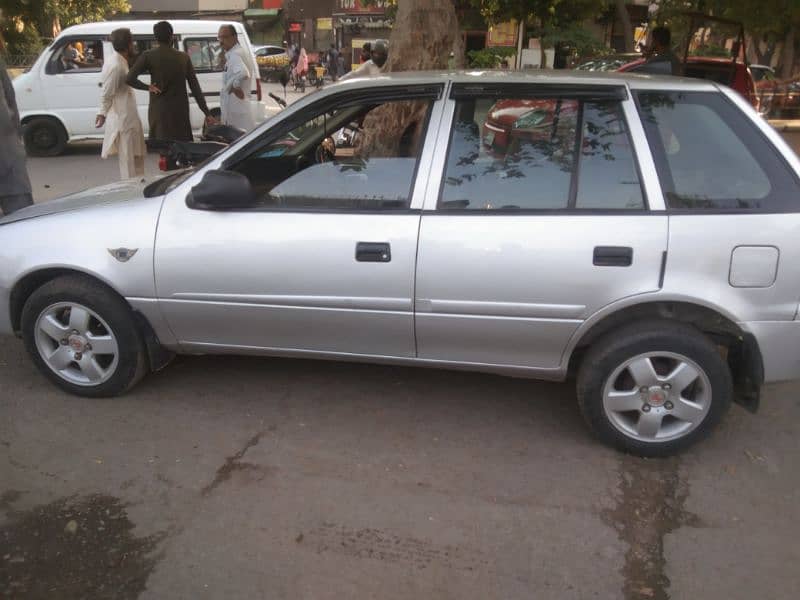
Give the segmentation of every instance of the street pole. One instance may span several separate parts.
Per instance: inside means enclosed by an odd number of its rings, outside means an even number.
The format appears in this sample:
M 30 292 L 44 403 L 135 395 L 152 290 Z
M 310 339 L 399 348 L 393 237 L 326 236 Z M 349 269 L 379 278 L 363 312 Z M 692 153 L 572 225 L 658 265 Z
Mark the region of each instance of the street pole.
M 524 19 L 520 19 L 517 36 L 517 54 L 515 63 L 515 67 L 518 71 L 522 69 L 522 56 L 523 42 L 525 30 L 525 23 Z

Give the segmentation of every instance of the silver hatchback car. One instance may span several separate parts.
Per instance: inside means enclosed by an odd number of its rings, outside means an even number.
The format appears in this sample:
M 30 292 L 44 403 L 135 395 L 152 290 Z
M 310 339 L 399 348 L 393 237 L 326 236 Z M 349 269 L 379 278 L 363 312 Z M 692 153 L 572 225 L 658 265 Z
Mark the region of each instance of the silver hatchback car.
M 667 455 L 690 445 L 717 424 L 733 400 L 755 410 L 762 383 L 797 378 L 800 358 L 800 162 L 786 144 L 735 92 L 706 81 L 614 74 L 471 72 L 399 74 L 337 84 L 299 101 L 203 165 L 153 182 L 122 182 L 26 209 L 0 220 L 0 333 L 19 335 L 41 372 L 66 391 L 84 396 L 112 396 L 129 390 L 146 372 L 163 367 L 173 354 L 228 353 L 322 358 L 466 369 L 556 381 L 576 374 L 578 400 L 585 419 L 602 441 L 640 455 Z M 335 133 L 345 128 L 356 134 L 337 146 Z

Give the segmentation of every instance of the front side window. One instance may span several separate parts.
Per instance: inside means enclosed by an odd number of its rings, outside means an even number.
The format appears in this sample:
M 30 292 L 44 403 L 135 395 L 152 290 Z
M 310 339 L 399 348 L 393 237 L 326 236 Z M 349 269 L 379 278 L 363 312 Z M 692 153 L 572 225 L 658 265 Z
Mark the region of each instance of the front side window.
M 668 206 L 673 209 L 754 210 L 780 211 L 797 209 L 796 197 L 798 192 L 796 180 L 776 150 L 738 108 L 720 94 L 713 92 L 641 92 L 637 96 L 644 127 L 656 160 L 656 166 Z
M 189 56 L 196 72 L 222 71 L 223 66 L 223 51 L 217 39 L 215 38 L 205 38 L 201 39 L 185 39 L 184 44 L 185 50 Z
M 71 38 L 63 42 L 53 53 L 48 63 L 46 70 L 48 74 L 71 74 L 101 71 L 103 64 L 103 42 L 99 39 L 89 39 Z
M 266 132 L 265 143 L 231 169 L 247 176 L 256 193 L 258 208 L 274 210 L 396 210 L 409 208 L 413 183 L 429 115 L 430 100 L 404 100 L 376 103 L 365 102 L 328 109 L 309 115 L 283 133 Z
M 615 100 L 584 100 L 565 98 L 510 98 L 504 99 L 467 98 L 458 100 L 439 205 L 440 210 L 554 210 L 577 209 L 643 209 L 645 205 L 628 132 L 619 102 Z

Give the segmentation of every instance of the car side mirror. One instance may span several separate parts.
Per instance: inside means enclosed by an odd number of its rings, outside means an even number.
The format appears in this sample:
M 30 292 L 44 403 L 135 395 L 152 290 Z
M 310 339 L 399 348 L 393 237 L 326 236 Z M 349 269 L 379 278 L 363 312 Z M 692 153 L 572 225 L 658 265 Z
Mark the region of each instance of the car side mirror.
M 187 206 L 191 209 L 220 211 L 236 209 L 249 208 L 255 204 L 255 194 L 248 178 L 243 174 L 231 171 L 217 170 L 209 170 L 204 175 L 200 183 L 192 188 L 186 200 Z

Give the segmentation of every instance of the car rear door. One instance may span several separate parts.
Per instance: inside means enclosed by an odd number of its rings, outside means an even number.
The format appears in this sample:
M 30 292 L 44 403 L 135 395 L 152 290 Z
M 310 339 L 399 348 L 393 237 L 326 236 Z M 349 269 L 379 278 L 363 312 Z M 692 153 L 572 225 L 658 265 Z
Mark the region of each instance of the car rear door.
M 433 177 L 421 222 L 415 299 L 418 356 L 426 360 L 558 370 L 568 340 L 587 317 L 620 298 L 658 289 L 667 239 L 667 218 L 657 200 L 648 205 L 649 190 L 637 161 L 632 139 L 645 142 L 632 100 L 624 86 L 476 85 L 453 86 L 446 123 L 439 136 L 438 162 L 433 168 L 442 178 Z M 645 152 L 642 164 L 652 172 L 652 158 Z

